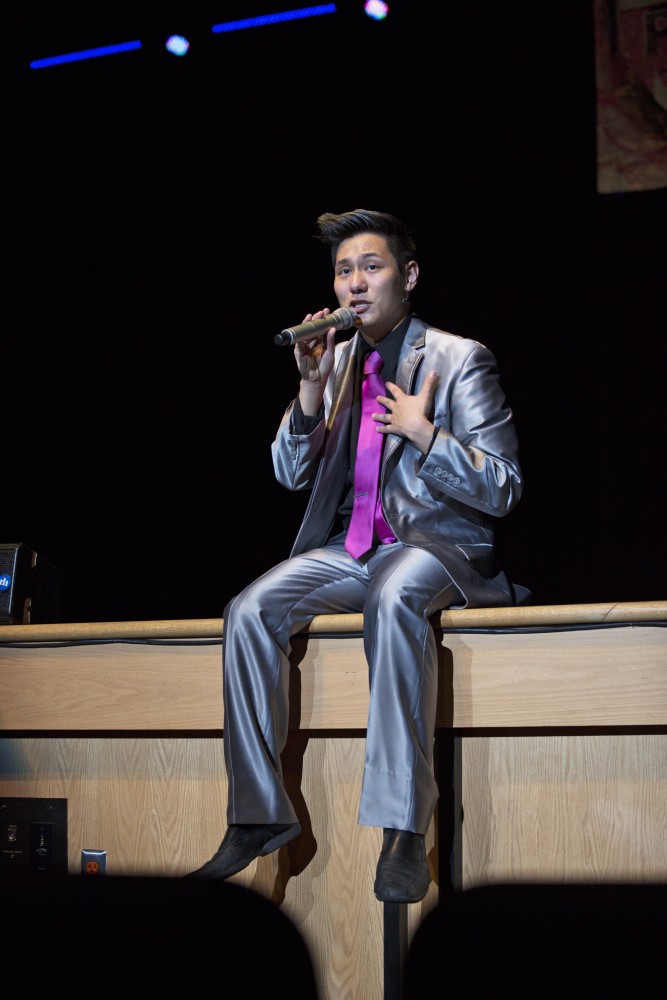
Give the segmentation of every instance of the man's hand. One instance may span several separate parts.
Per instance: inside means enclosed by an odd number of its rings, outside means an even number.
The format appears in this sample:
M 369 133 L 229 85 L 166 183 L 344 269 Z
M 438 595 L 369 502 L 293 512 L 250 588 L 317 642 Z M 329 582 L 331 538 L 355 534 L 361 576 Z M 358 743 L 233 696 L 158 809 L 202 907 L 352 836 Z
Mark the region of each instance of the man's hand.
M 373 420 L 377 422 L 379 433 L 394 433 L 407 439 L 425 454 L 429 449 L 435 428 L 428 415 L 432 412 L 434 394 L 439 377 L 436 371 L 429 371 L 419 393 L 412 396 L 405 393 L 395 384 L 388 382 L 385 387 L 392 394 L 393 399 L 387 396 L 378 396 L 377 401 L 388 410 L 385 414 L 373 413 Z
M 317 415 L 321 404 L 325 386 L 334 364 L 335 326 L 323 335 L 306 341 L 297 341 L 294 348 L 295 357 L 302 381 L 299 395 L 301 407 L 304 415 Z M 330 310 L 326 308 L 313 314 L 306 314 L 303 323 L 329 315 Z

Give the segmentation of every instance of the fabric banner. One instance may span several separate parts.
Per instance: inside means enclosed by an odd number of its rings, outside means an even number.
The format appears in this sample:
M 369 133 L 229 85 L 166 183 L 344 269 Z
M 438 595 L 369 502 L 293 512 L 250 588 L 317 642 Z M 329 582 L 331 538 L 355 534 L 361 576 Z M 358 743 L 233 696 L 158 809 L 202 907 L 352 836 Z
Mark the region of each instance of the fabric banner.
M 648 190 L 667 186 L 667 1 L 659 0 L 595 0 L 596 85 L 597 91 L 597 189 L 599 193 L 610 193 Z

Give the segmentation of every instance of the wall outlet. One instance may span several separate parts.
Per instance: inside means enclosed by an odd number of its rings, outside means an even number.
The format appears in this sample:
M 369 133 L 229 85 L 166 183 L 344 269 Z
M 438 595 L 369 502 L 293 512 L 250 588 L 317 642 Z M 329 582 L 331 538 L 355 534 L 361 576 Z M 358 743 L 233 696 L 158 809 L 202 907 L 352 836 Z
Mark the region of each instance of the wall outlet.
M 106 874 L 107 852 L 103 850 L 99 850 L 83 849 L 81 853 L 81 873 L 84 875 L 102 875 Z

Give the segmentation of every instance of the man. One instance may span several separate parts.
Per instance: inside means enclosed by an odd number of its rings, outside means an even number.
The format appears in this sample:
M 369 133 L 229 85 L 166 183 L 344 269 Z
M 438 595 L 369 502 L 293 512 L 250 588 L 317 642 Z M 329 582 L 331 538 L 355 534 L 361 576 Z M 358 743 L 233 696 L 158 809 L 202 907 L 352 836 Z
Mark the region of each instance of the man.
M 369 664 L 370 702 L 359 823 L 385 829 L 374 890 L 381 901 L 416 902 L 424 897 L 430 880 L 424 841 L 438 794 L 431 767 L 437 693 L 437 647 L 429 616 L 449 606 L 506 606 L 515 602 L 514 591 L 494 559 L 493 519 L 511 511 L 523 489 L 512 417 L 499 384 L 494 357 L 484 345 L 430 327 L 411 312 L 410 298 L 420 274 L 412 237 L 401 221 L 386 213 L 360 210 L 318 218 L 320 239 L 332 249 L 335 297 L 355 315 L 356 334 L 336 346 L 334 329 L 294 347 L 301 379 L 298 396 L 285 413 L 272 449 L 276 478 L 290 490 L 312 489 L 312 495 L 290 557 L 249 586 L 225 611 L 224 671 L 225 759 L 228 777 L 228 829 L 217 853 L 193 876 L 226 878 L 296 837 L 301 829 L 281 781 L 280 755 L 287 736 L 290 637 L 318 614 L 364 611 L 364 651 Z M 378 500 L 365 479 L 373 463 L 364 455 L 355 469 L 357 443 L 383 443 Z M 373 357 L 382 365 L 380 391 L 371 402 L 372 423 L 363 419 L 371 376 L 364 369 Z M 370 536 L 360 542 L 358 521 L 367 498 L 371 497 Z M 318 319 L 329 314 L 325 308 L 305 318 Z

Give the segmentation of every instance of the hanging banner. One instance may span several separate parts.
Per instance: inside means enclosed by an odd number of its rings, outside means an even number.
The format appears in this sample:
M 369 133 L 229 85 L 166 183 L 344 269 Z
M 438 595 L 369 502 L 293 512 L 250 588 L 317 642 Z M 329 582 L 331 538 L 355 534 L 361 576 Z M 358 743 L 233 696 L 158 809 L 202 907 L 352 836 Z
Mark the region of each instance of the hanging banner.
M 610 193 L 649 190 L 667 186 L 667 1 L 659 0 L 595 0 L 596 79 L 597 97 L 597 189 L 599 193 Z

